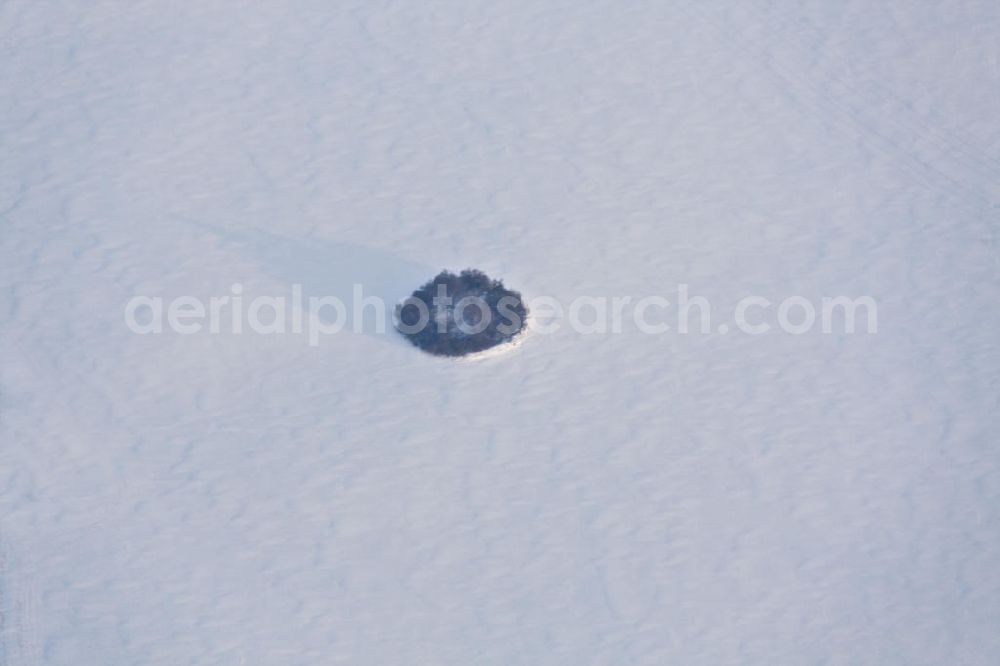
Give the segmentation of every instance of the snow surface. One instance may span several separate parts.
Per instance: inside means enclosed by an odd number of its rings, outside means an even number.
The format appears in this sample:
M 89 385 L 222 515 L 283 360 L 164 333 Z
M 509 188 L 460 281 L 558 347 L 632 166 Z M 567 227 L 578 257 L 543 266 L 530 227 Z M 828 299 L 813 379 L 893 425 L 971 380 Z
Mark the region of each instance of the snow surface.
M 1000 664 L 1000 246 L 1000 4 L 992 0 L 793 2 L 260 2 L 13 2 L 0 3 L 0 663 L 4 666 L 180 664 L 762 664 Z M 672 294 L 682 282 L 724 316 L 742 296 L 871 296 L 879 302 L 878 334 L 645 335 L 629 325 L 618 335 L 530 335 L 515 353 L 459 364 L 421 354 L 400 337 L 342 332 L 310 347 L 302 335 L 134 335 L 124 326 L 123 305 L 134 295 L 224 295 L 238 281 L 248 295 L 284 295 L 295 282 L 314 293 L 343 293 L 356 281 L 389 298 L 403 296 L 440 270 L 474 266 L 529 296 Z

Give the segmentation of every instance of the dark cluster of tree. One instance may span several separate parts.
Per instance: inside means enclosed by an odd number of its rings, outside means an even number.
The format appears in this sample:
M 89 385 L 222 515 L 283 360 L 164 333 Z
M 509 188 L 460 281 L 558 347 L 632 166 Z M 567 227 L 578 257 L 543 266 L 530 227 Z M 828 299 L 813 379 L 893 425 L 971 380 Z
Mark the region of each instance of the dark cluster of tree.
M 500 280 L 491 279 L 481 271 L 467 268 L 457 275 L 445 270 L 419 288 L 397 308 L 397 329 L 416 346 L 429 353 L 446 356 L 461 356 L 482 351 L 510 341 L 522 330 L 526 323 L 527 311 L 520 293 L 507 289 Z

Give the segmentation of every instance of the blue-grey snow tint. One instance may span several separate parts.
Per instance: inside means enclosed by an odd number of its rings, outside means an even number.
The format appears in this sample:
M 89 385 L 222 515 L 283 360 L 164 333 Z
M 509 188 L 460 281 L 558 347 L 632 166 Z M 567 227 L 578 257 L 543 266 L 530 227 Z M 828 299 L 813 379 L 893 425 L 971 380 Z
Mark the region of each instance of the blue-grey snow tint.
M 457 275 L 448 271 L 443 271 L 416 291 L 397 307 L 397 329 L 416 346 L 429 353 L 444 356 L 462 356 L 486 350 L 511 341 L 524 329 L 527 315 L 527 310 L 519 293 L 506 288 L 502 281 L 492 279 L 482 272 L 468 268 Z

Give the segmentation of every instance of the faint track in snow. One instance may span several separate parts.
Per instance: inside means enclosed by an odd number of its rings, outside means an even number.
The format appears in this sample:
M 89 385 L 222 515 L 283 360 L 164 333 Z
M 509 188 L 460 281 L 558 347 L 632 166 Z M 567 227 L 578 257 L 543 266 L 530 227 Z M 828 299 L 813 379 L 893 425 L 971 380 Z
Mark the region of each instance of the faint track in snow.
M 751 39 L 731 27 L 732 20 L 728 16 L 721 22 L 708 14 L 703 5 L 688 5 L 686 9 L 692 16 L 720 32 L 723 40 L 748 60 L 760 63 L 763 69 L 789 98 L 804 108 L 811 109 L 831 127 L 855 134 L 860 130 L 874 151 L 885 155 L 922 179 L 945 186 L 949 190 L 962 192 L 991 207 L 1000 207 L 1000 163 L 978 149 L 972 152 L 972 146 L 960 138 L 949 136 L 948 131 L 922 121 L 906 102 L 874 81 L 861 87 L 818 66 L 813 66 L 808 77 L 785 65 L 768 44 L 777 43 L 798 56 L 800 61 L 807 61 L 808 49 L 786 36 L 789 19 L 783 22 L 769 13 L 761 24 L 767 26 L 772 19 L 779 26 L 768 30 L 767 41 Z
M 36 666 L 42 663 L 42 652 L 38 637 L 37 624 L 37 592 L 33 584 L 22 575 L 18 575 L 12 572 L 10 563 L 13 560 L 8 543 L 0 541 L 0 666 Z
M 837 75 L 826 69 L 820 69 L 823 80 L 830 81 L 843 90 L 857 93 L 859 97 L 866 95 L 884 105 L 891 105 L 889 117 L 893 123 L 931 141 L 941 150 L 964 165 L 972 172 L 980 172 L 992 181 L 1000 181 L 1000 156 L 993 156 L 973 143 L 971 139 L 943 126 L 943 119 L 935 118 L 936 124 L 924 119 L 913 109 L 913 104 L 872 78 L 859 84 L 853 84 L 845 77 Z M 805 31 L 818 32 L 817 27 L 804 18 L 792 18 L 790 12 L 780 16 L 776 11 L 767 9 L 756 3 L 765 13 L 765 23 L 775 27 L 771 36 L 803 54 L 810 51 L 809 42 L 797 34 Z

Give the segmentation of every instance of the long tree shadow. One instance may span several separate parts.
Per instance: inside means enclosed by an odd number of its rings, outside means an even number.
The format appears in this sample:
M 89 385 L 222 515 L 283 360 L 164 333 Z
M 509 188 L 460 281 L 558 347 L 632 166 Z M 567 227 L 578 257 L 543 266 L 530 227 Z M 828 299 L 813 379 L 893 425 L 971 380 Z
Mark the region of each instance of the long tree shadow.
M 389 252 L 355 244 L 313 239 L 299 239 L 259 230 L 229 230 L 185 219 L 186 223 L 213 234 L 224 244 L 230 244 L 239 249 L 241 254 L 259 264 L 266 273 L 286 283 L 290 294 L 294 285 L 300 285 L 305 316 L 309 316 L 309 298 L 335 297 L 345 305 L 345 324 L 342 331 L 364 334 L 392 344 L 407 345 L 407 341 L 393 329 L 393 312 L 395 305 L 411 294 L 414 289 L 440 270 Z M 334 307 L 322 306 L 310 313 L 324 323 L 331 324 L 337 319 Z M 380 326 L 376 309 L 381 309 L 384 326 Z M 366 306 L 357 297 L 359 293 Z

